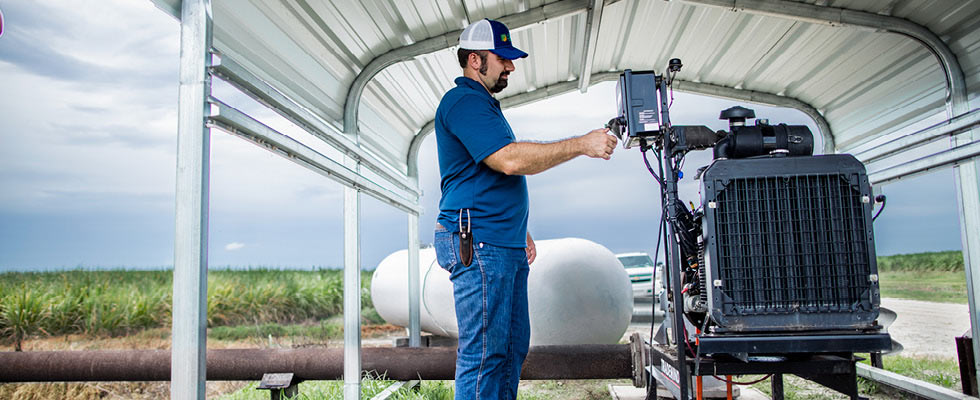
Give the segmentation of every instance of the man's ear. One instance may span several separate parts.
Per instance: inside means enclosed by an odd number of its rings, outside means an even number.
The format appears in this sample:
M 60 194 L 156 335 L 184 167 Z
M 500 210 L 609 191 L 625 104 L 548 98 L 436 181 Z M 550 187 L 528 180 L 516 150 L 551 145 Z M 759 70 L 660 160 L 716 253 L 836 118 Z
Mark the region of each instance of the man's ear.
M 475 52 L 471 52 L 468 56 L 467 62 L 469 66 L 478 71 L 482 68 L 482 60 L 479 53 Z

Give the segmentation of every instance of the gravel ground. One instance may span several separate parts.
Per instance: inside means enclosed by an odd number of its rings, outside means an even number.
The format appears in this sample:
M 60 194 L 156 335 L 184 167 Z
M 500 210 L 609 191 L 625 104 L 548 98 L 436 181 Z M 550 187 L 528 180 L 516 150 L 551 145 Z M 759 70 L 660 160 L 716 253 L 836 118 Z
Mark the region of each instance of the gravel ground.
M 943 358 L 956 359 L 954 337 L 963 335 L 970 327 L 969 313 L 968 306 L 964 304 L 952 304 L 888 298 L 883 298 L 881 306 L 896 312 L 898 316 L 892 325 L 888 327 L 888 331 L 892 338 L 903 345 L 904 349 L 901 354 L 907 356 Z
M 940 303 L 888 298 L 882 298 L 882 307 L 892 310 L 898 315 L 896 319 L 887 329 L 892 338 L 902 344 L 904 349 L 900 354 L 906 356 L 956 359 L 954 337 L 963 335 L 970 327 L 968 305 L 961 304 Z M 648 338 L 650 330 L 649 323 L 632 323 L 624 336 L 625 342 L 633 332 L 639 332 Z M 658 313 L 658 319 L 662 318 L 662 314 Z

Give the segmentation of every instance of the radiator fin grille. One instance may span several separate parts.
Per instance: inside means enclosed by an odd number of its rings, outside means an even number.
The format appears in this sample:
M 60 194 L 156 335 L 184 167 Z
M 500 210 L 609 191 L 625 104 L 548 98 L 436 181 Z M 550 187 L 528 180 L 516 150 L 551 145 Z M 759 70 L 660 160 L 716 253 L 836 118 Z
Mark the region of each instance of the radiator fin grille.
M 868 233 L 858 174 L 832 174 L 739 178 L 728 180 L 716 198 L 717 210 L 716 227 L 720 276 L 724 283 L 723 313 L 729 315 L 745 315 L 842 312 L 868 310 L 871 306 L 867 297 L 871 268 L 869 264 Z

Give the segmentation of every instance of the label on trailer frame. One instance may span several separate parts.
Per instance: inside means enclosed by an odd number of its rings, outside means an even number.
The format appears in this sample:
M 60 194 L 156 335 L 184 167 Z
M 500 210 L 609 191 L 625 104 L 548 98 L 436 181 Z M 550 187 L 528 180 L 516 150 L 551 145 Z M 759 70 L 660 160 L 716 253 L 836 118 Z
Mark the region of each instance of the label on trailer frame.
M 665 386 L 675 399 L 681 399 L 679 382 L 680 380 L 680 372 L 665 358 L 660 358 L 660 363 L 649 366 L 646 369 L 656 380 L 659 384 Z M 688 394 L 689 400 L 691 399 L 693 394 L 689 387 Z

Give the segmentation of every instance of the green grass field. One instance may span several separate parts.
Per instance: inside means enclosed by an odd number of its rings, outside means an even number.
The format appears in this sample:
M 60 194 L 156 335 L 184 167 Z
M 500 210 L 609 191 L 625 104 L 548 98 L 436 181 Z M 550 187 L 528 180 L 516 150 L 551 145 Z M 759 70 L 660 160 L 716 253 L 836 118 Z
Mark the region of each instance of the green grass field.
M 940 271 L 884 271 L 879 273 L 880 279 L 881 296 L 884 297 L 950 303 L 967 304 L 966 280 L 963 271 L 954 272 Z
M 169 326 L 171 318 L 172 271 L 89 271 L 75 270 L 60 272 L 28 273 L 0 273 L 0 340 L 18 340 L 29 335 L 84 334 L 94 336 L 114 336 L 132 334 L 146 329 Z M 342 270 L 288 271 L 261 269 L 257 270 L 226 270 L 210 271 L 208 279 L 208 325 L 212 327 L 255 326 L 262 332 L 287 324 L 324 320 L 340 314 L 343 306 Z M 372 322 L 381 322 L 371 303 L 369 291 L 371 272 L 363 272 L 361 298 L 365 316 Z M 219 336 L 240 336 L 244 333 L 219 329 Z M 322 328 L 320 335 L 333 334 L 325 331 L 333 328 Z
M 887 256 L 882 256 L 877 258 L 877 264 L 880 271 L 931 271 L 964 272 L 964 265 L 961 251 L 955 251 L 925 252 L 924 253 L 902 254 Z
M 897 298 L 926 301 L 965 304 L 967 300 L 966 289 L 966 281 L 961 251 L 944 251 L 910 254 L 906 254 L 878 257 L 878 263 L 881 293 L 882 297 Z

